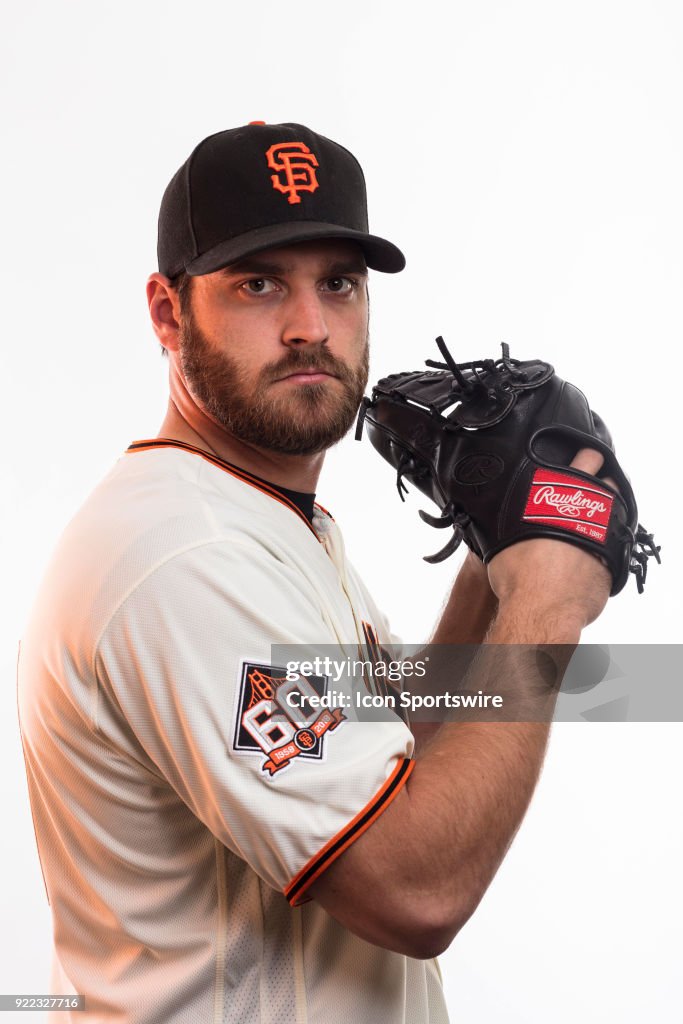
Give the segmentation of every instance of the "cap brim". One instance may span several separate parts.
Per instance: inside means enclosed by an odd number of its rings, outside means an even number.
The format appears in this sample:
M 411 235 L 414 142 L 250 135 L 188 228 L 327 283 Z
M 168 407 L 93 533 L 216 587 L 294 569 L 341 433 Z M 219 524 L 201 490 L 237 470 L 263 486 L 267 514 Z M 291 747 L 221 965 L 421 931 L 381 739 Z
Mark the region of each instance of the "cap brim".
M 198 276 L 216 271 L 248 256 L 264 250 L 298 242 L 337 238 L 357 242 L 363 251 L 369 268 L 388 273 L 395 273 L 404 269 L 406 260 L 402 252 L 393 244 L 382 238 L 337 225 L 318 222 L 289 223 L 261 227 L 221 243 L 199 256 L 188 264 L 185 269 L 190 276 Z

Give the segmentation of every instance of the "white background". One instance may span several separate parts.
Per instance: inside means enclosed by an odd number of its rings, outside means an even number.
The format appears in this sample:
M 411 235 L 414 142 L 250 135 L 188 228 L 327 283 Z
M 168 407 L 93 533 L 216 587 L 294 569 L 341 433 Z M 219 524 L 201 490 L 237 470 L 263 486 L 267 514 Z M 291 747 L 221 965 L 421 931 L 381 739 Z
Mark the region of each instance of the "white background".
M 0 757 L 3 810 L 0 992 L 46 992 L 51 926 L 34 845 L 16 718 L 14 672 L 17 643 L 46 559 L 65 522 L 129 441 L 156 434 L 165 408 L 165 368 L 148 322 L 143 283 L 155 266 L 156 216 L 163 187 L 201 137 L 254 119 L 302 122 L 351 148 L 367 172 L 372 230 L 399 243 L 409 258 L 404 274 L 372 277 L 372 377 L 421 365 L 442 332 L 459 359 L 496 354 L 501 339 L 521 358 L 541 356 L 584 390 L 611 428 L 639 499 L 642 518 L 663 546 L 664 565 L 652 568 L 644 597 L 630 584 L 586 635 L 587 641 L 662 644 L 679 640 L 679 485 L 674 457 L 680 412 L 683 141 L 681 137 L 683 21 L 680 3 L 601 0 L 494 2 L 330 4 L 265 0 L 258 4 L 151 2 L 28 2 L 5 9 L 0 46 L 2 97 L 3 471 Z M 681 724 L 567 724 L 556 728 L 545 771 L 527 820 L 481 907 L 441 960 L 452 1021 L 466 1024 L 682 1021 L 676 970 L 680 965 L 683 838 L 680 819 Z M 330 455 L 318 494 L 343 527 L 351 555 L 404 639 L 416 643 L 430 630 L 455 569 L 455 560 L 437 568 L 420 561 L 442 538 L 417 519 L 418 495 L 400 505 L 390 470 L 369 447 L 348 440 Z

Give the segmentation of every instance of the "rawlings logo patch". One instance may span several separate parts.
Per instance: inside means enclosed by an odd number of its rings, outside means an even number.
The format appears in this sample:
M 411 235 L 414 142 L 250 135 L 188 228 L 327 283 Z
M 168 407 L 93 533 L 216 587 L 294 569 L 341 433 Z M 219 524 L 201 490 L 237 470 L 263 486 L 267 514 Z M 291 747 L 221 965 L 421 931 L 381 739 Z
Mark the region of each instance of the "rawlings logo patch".
M 545 469 L 537 469 L 533 478 L 522 518 L 526 522 L 536 522 L 571 531 L 604 544 L 614 499 L 613 495 L 592 483 L 571 475 Z
M 340 709 L 321 708 L 320 701 L 327 691 L 328 681 L 326 676 L 299 676 L 295 679 L 287 679 L 287 668 L 244 662 L 242 669 L 233 743 L 233 749 L 237 752 L 266 754 L 261 768 L 271 776 L 290 765 L 294 758 L 322 761 L 327 733 L 335 730 L 346 717 Z

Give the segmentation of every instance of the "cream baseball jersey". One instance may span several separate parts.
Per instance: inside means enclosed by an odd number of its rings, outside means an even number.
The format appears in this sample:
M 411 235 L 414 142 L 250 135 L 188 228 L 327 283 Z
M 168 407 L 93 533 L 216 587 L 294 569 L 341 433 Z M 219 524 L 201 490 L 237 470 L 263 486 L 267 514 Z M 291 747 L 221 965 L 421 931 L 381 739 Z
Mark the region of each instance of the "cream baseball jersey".
M 323 693 L 324 677 L 288 682 L 283 666 L 273 663 L 271 645 L 341 645 L 354 651 L 369 638 L 389 642 L 388 626 L 345 555 L 340 531 L 329 514 L 317 505 L 312 522 L 282 493 L 219 459 L 179 442 L 158 440 L 132 444 L 68 526 L 52 561 L 20 649 L 19 713 L 37 843 L 54 925 L 53 993 L 83 993 L 87 1005 L 73 1020 L 140 1024 L 344 1024 L 353 1019 L 382 1024 L 442 1024 L 447 1018 L 436 962 L 414 960 L 366 943 L 341 926 L 307 895 L 311 883 L 380 816 L 411 773 L 413 737 L 403 721 L 354 724 L 340 710 L 318 709 L 303 722 L 287 718 L 284 696 L 295 685 Z M 65 1024 L 70 1015 L 62 1010 L 54 1019 Z

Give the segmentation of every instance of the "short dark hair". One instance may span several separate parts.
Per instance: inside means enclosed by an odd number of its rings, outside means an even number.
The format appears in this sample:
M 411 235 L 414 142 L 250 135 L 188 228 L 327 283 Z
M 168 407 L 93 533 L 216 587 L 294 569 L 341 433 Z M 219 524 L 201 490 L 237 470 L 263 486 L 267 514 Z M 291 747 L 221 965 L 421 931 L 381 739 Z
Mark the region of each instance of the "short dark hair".
M 171 280 L 171 284 L 178 294 L 180 304 L 181 312 L 186 315 L 189 311 L 189 298 L 191 290 L 192 277 L 183 270 Z
M 189 313 L 192 277 L 184 271 L 182 271 L 170 280 L 171 286 L 177 293 L 179 300 L 181 314 L 185 315 Z M 161 356 L 167 356 L 167 350 L 161 345 Z

